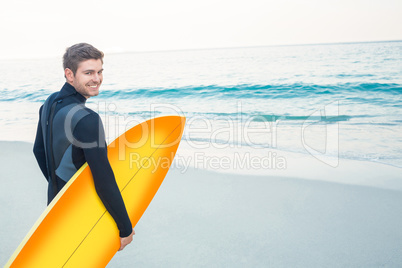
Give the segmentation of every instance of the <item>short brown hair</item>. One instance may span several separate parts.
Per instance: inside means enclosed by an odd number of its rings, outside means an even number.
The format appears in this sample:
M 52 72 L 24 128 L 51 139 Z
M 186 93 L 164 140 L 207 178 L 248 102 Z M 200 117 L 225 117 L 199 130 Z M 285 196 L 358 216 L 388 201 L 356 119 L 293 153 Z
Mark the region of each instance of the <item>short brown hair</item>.
M 83 61 L 91 59 L 95 59 L 95 60 L 99 59 L 103 62 L 104 53 L 91 45 L 86 43 L 79 43 L 67 48 L 65 53 L 63 56 L 63 67 L 64 69 L 69 68 L 73 73 L 75 75 L 78 68 L 79 63 Z

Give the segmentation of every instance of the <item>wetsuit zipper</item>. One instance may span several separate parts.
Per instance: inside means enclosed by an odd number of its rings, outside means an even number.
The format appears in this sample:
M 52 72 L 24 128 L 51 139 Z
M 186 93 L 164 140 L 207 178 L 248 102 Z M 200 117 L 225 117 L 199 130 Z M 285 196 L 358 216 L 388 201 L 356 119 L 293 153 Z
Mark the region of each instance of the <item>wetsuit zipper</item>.
M 55 165 L 53 149 L 53 122 L 54 114 L 57 103 L 61 102 L 61 100 L 53 103 L 51 109 L 48 122 L 49 134 L 50 145 L 49 143 L 50 150 L 50 156 L 51 166 L 50 170 L 52 185 L 53 191 L 53 195 L 54 197 L 58 193 L 58 189 L 56 176 L 55 171 Z

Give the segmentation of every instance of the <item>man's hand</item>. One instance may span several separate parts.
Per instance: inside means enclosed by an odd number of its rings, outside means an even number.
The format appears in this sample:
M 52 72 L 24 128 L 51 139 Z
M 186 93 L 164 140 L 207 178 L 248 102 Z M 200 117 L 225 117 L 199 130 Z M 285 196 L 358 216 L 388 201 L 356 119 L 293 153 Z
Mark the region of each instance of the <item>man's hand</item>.
M 133 235 L 135 235 L 135 233 L 134 228 L 132 232 L 129 236 L 125 237 L 120 237 L 120 247 L 118 251 L 120 251 L 124 249 L 125 247 L 126 246 L 131 243 L 133 239 Z

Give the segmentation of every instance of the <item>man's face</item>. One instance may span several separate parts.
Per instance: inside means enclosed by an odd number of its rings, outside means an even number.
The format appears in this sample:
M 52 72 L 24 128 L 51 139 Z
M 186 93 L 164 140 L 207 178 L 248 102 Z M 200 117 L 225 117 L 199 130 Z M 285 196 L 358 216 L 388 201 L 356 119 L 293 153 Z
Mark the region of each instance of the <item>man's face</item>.
M 80 94 L 87 98 L 99 95 L 99 88 L 102 82 L 103 78 L 103 65 L 100 59 L 94 60 L 96 59 L 90 59 L 80 63 L 77 70 L 75 75 L 71 75 L 67 77 L 68 80 Z

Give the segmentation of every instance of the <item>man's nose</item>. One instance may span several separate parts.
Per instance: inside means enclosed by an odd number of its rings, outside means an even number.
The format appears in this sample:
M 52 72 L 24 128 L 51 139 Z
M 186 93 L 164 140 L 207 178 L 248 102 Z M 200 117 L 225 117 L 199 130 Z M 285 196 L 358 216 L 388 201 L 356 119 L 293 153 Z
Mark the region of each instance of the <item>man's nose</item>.
M 96 73 L 95 73 L 92 78 L 93 81 L 96 82 L 100 82 L 100 75 Z

